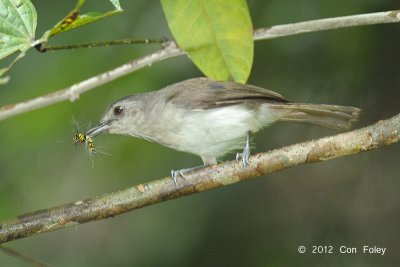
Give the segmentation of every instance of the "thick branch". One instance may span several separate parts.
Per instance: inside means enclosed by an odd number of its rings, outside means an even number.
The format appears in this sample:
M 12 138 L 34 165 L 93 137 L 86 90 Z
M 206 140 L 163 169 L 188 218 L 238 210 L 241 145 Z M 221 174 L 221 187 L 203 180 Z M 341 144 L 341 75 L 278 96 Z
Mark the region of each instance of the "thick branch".
M 83 81 L 61 90 L 29 100 L 14 104 L 4 106 L 0 108 L 0 120 L 1 120 L 63 101 L 68 100 L 73 101 L 79 98 L 79 95 L 118 78 L 135 71 L 163 60 L 185 54 L 176 45 L 174 42 L 168 42 L 166 47 L 156 52 L 132 61 L 114 69 Z M 268 28 L 262 28 L 254 31 L 254 40 L 260 40 L 269 39 L 287 36 L 301 33 L 365 25 L 400 22 L 400 11 L 389 11 L 387 12 L 382 12 L 359 15 L 332 18 L 309 21 L 275 26 Z
M 192 173 L 185 175 L 185 179 L 178 179 L 178 188 L 170 177 L 143 184 L 102 196 L 75 202 L 48 209 L 41 210 L 20 216 L 10 220 L 0 222 L 0 243 L 25 237 L 40 233 L 52 231 L 70 226 L 111 217 L 136 209 L 175 198 L 217 188 L 306 163 L 312 163 L 354 154 L 398 142 L 400 138 L 400 114 L 367 127 L 349 132 L 293 145 L 268 152 L 255 155 L 251 157 L 249 166 L 245 169 L 241 162 L 231 161 L 208 167 Z

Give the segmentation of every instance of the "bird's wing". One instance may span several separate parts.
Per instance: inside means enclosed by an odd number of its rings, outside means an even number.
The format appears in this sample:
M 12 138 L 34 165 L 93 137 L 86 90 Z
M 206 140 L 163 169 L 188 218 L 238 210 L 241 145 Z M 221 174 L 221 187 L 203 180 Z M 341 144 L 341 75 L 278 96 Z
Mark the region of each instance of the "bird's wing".
M 263 103 L 287 103 L 288 101 L 281 95 L 273 91 L 250 85 L 241 84 L 233 82 L 219 82 L 204 78 L 194 78 L 178 83 L 169 86 L 161 90 L 160 93 L 165 95 L 166 102 L 169 102 L 179 106 L 194 110 L 199 109 L 209 109 L 242 104 L 258 106 Z

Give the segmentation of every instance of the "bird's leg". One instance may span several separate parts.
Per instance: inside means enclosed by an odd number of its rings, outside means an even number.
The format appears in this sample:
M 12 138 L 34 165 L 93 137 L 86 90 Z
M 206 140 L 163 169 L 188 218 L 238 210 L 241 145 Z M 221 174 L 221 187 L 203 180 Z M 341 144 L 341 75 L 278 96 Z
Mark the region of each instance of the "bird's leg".
M 250 149 L 250 136 L 251 132 L 249 131 L 247 134 L 245 147 L 242 153 L 237 153 L 236 158 L 237 161 L 241 158 L 245 169 L 249 165 Z

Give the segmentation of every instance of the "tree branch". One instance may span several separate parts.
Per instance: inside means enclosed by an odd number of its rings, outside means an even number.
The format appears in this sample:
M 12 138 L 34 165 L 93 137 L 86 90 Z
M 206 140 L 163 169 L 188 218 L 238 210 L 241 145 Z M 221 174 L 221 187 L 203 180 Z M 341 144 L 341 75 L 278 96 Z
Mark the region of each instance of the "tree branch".
M 127 63 L 114 69 L 95 76 L 64 89 L 26 101 L 4 106 L 0 108 L 0 121 L 10 117 L 14 116 L 63 101 L 68 100 L 73 101 L 79 98 L 79 95 L 118 78 L 145 67 L 166 59 L 185 54 L 177 46 L 174 42 L 167 42 L 164 48 L 153 53 Z M 309 32 L 358 26 L 375 24 L 400 22 L 400 10 L 395 11 L 382 12 L 324 19 L 288 24 L 274 26 L 269 28 L 262 28 L 254 31 L 254 40 L 262 40 L 275 38 Z
M 188 174 L 178 180 L 178 187 L 174 184 L 173 179 L 169 177 L 136 186 L 106 195 L 67 204 L 22 215 L 16 218 L 0 222 L 0 243 L 55 230 L 70 226 L 111 217 L 136 209 L 179 197 L 217 188 L 303 164 L 323 161 L 354 154 L 398 142 L 400 138 L 400 114 L 389 119 L 380 121 L 370 126 L 349 132 L 293 145 L 267 152 L 258 154 L 251 157 L 249 166 L 245 169 L 241 162 L 231 161 L 208 167 Z
M 147 66 L 150 66 L 154 63 L 183 54 L 183 52 L 178 48 L 174 42 L 166 42 L 164 48 L 153 53 L 142 57 L 122 65 L 114 69 L 95 76 L 64 89 L 42 96 L 15 104 L 7 105 L 0 108 L 0 121 L 13 116 L 34 110 L 43 107 L 51 105 L 62 101 L 69 100 L 72 102 L 79 98 L 80 95 L 99 86 Z
M 376 24 L 393 23 L 400 22 L 400 10 L 394 10 L 396 11 L 379 12 L 366 14 L 329 18 L 296 23 L 273 26 L 269 28 L 262 28 L 254 31 L 254 40 L 270 39 L 292 35 L 303 33 L 336 29 L 343 28 Z

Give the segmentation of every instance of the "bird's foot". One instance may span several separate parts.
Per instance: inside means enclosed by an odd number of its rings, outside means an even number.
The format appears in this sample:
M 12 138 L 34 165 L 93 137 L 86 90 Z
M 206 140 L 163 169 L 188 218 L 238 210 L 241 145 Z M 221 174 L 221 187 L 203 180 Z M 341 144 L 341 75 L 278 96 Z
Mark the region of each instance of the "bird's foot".
M 250 154 L 250 150 L 245 148 L 242 153 L 237 153 L 236 155 L 236 159 L 237 161 L 242 160 L 244 168 L 248 168 L 246 167 L 248 166 L 250 162 L 249 163 Z
M 237 153 L 236 156 L 236 160 L 239 161 L 241 159 L 243 163 L 244 169 L 245 167 L 246 169 L 250 162 L 249 163 L 250 153 L 250 133 L 247 134 L 245 149 L 244 147 L 244 149 L 242 153 Z
M 190 168 L 183 169 L 177 170 L 171 170 L 171 176 L 176 186 L 177 188 L 178 186 L 177 178 L 180 176 L 184 179 L 186 179 L 186 174 L 191 172 L 197 170 L 207 167 L 209 165 L 200 165 L 202 166 L 198 166 Z
M 178 187 L 178 184 L 177 179 L 179 175 L 183 178 L 185 179 L 185 177 L 183 173 L 184 168 L 182 171 L 182 169 L 180 170 L 171 170 L 171 176 L 174 182 L 176 187 Z

